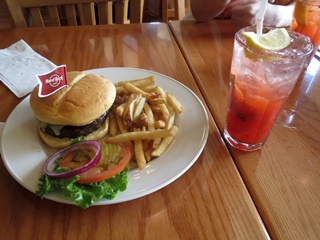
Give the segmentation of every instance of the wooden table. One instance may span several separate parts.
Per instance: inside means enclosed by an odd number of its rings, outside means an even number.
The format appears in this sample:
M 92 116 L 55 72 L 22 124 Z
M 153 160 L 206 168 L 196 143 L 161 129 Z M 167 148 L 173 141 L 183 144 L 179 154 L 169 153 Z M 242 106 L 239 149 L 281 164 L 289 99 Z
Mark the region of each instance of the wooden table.
M 0 167 L 0 214 L 1 218 L 0 231 L 0 239 L 143 239 L 268 239 L 268 235 L 252 200 L 223 141 L 212 117 L 209 112 L 209 137 L 203 152 L 195 163 L 185 174 L 163 189 L 138 199 L 113 205 L 95 206 L 85 210 L 78 207 L 41 199 L 18 184 L 11 176 L 1 160 Z M 66 64 L 69 71 L 117 66 L 134 67 L 152 70 L 169 76 L 180 81 L 191 89 L 202 99 L 199 89 L 179 49 L 166 24 L 133 24 L 129 25 L 119 25 L 36 29 L 4 30 L 0 32 L 0 48 L 5 48 L 22 38 L 36 51 L 56 64 Z M 0 121 L 5 122 L 11 112 L 21 100 L 16 97 L 0 82 Z
M 293 92 L 286 103 L 263 149 L 252 153 L 247 153 L 231 149 L 230 150 L 234 160 L 272 239 L 319 239 L 320 233 L 320 123 L 320 79 L 319 60 L 314 58 L 310 64 L 308 69 L 300 78 Z M 229 77 L 234 35 L 236 30 L 233 22 L 226 20 L 219 20 L 206 23 L 201 23 L 182 21 L 175 21 L 170 23 L 170 27 L 186 59 L 222 135 L 226 120 L 227 104 L 229 93 Z

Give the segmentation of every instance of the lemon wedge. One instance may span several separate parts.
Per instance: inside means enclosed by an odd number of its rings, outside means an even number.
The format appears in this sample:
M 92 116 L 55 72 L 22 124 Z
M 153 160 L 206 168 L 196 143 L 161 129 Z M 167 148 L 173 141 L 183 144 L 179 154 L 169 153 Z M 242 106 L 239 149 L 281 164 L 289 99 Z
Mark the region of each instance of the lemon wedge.
M 287 47 L 290 43 L 290 38 L 289 34 L 285 28 L 278 28 L 271 30 L 266 34 L 258 35 L 253 32 L 244 32 L 242 33 L 246 40 L 246 44 L 251 48 L 257 49 L 260 50 L 265 50 L 278 51 L 283 49 Z
M 294 9 L 294 15 L 293 13 L 296 23 L 297 21 L 298 25 L 306 26 L 307 20 L 307 5 L 306 3 L 301 1 L 298 1 L 295 3 L 296 5 Z

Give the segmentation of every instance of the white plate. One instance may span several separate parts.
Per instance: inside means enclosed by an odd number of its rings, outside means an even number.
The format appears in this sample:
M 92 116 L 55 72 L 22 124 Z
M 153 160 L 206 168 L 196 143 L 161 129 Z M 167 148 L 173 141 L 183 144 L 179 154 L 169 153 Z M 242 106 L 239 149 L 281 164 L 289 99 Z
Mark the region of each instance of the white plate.
M 127 188 L 124 192 L 121 192 L 112 200 L 101 199 L 93 205 L 103 205 L 129 201 L 146 195 L 156 191 L 166 186 L 175 180 L 188 170 L 198 158 L 204 147 L 207 140 L 209 127 L 207 114 L 203 105 L 199 99 L 192 91 L 182 84 L 173 79 L 158 73 L 150 71 L 132 68 L 103 68 L 99 69 L 88 70 L 87 72 L 103 75 L 115 83 L 121 80 L 128 80 L 146 77 L 153 75 L 156 81 L 156 85 L 160 86 L 167 92 L 173 93 L 181 103 L 183 107 L 183 113 L 179 115 L 176 123 L 180 130 L 175 141 L 162 156 L 154 160 L 147 164 L 145 169 L 141 170 L 136 169 L 130 170 L 128 175 L 129 181 Z M 32 192 L 36 192 L 39 177 L 42 175 L 42 168 L 43 164 L 48 157 L 56 151 L 48 147 L 42 142 L 38 135 L 37 128 L 37 122 L 29 105 L 29 95 L 14 110 L 9 117 L 4 128 L 2 138 L 2 157 L 6 167 L 14 179 L 24 187 Z M 45 198 L 55 201 L 70 204 L 75 204 L 72 200 L 65 196 L 60 192 L 55 192 L 47 195 Z

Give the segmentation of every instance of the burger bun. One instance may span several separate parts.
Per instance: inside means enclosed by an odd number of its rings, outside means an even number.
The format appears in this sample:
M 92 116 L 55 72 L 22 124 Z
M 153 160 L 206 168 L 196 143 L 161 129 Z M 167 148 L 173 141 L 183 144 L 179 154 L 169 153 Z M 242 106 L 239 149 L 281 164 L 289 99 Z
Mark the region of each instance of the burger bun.
M 40 136 L 46 144 L 54 148 L 60 149 L 68 146 L 72 143 L 71 134 L 70 138 L 61 136 L 54 134 L 61 134 L 56 132 L 52 135 L 42 126 L 60 126 L 58 127 L 70 126 L 73 128 L 84 127 L 105 115 L 106 113 L 113 104 L 116 96 L 116 89 L 113 83 L 104 77 L 79 71 L 67 72 L 68 86 L 62 88 L 56 92 L 46 97 L 40 97 L 38 94 L 39 86 L 36 86 L 32 92 L 30 98 L 30 106 L 36 118 L 40 121 L 39 128 L 39 132 Z M 98 140 L 102 138 L 107 134 L 108 128 L 107 120 L 100 125 L 93 129 L 89 128 L 91 130 L 83 134 L 86 136 L 78 136 L 86 140 Z
M 72 144 L 73 143 L 72 139 L 68 138 L 61 138 L 55 137 L 42 131 L 39 126 L 38 131 L 40 136 L 43 141 L 49 146 L 56 149 L 61 149 L 66 147 Z M 99 129 L 94 132 L 93 132 L 88 135 L 83 137 L 83 140 L 99 140 L 101 139 L 107 134 L 108 130 L 108 124 L 106 120 L 105 122 Z

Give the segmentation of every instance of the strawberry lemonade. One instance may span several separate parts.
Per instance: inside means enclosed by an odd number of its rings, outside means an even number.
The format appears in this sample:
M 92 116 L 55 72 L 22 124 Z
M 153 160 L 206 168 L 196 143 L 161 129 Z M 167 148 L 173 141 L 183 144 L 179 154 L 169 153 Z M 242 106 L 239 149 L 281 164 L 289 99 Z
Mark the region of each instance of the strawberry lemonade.
M 267 138 L 278 115 L 285 101 L 292 90 L 303 68 L 304 63 L 311 52 L 313 48 L 310 40 L 301 34 L 283 29 L 263 28 L 263 35 L 256 36 L 254 27 L 248 27 L 237 32 L 235 38 L 230 78 L 230 94 L 226 125 L 224 133 L 225 138 L 232 147 L 247 151 L 252 151 L 261 148 Z

